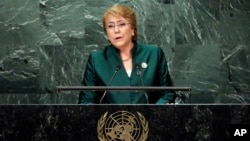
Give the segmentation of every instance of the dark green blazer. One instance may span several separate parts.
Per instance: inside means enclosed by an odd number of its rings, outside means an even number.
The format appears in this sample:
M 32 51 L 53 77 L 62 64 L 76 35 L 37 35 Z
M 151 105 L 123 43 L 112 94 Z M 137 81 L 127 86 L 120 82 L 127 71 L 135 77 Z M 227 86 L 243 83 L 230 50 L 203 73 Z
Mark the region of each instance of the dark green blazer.
M 83 80 L 83 86 L 108 86 L 118 64 L 122 67 L 120 69 L 116 74 L 110 86 L 143 86 L 142 82 L 146 86 L 171 86 L 171 80 L 169 76 L 168 68 L 165 56 L 161 48 L 156 46 L 135 43 L 132 52 L 132 57 L 133 67 L 132 72 L 129 78 L 122 64 L 118 49 L 111 45 L 108 46 L 101 50 L 92 52 L 89 57 L 86 67 Z M 142 91 L 138 92 L 134 91 L 108 91 L 103 99 L 102 103 L 117 104 L 146 104 L 147 100 L 144 92 Z M 150 103 L 164 104 L 173 101 L 174 97 L 173 93 L 166 92 L 162 92 L 158 91 L 157 93 L 147 93 L 148 97 Z M 82 91 L 79 95 L 79 103 L 88 104 L 99 103 L 100 99 L 103 95 L 103 92 L 96 93 L 92 91 Z M 139 65 L 141 70 L 141 75 L 142 81 L 137 73 L 138 69 L 135 67 Z M 141 68 L 141 64 L 147 65 L 142 67 Z

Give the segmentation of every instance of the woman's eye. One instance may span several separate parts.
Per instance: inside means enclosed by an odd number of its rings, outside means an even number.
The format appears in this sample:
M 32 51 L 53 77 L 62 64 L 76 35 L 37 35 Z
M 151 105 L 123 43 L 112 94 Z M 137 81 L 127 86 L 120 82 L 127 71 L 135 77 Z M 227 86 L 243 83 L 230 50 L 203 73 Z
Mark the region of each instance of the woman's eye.
M 127 23 L 119 23 L 119 27 L 124 27 L 126 24 Z
M 114 28 L 114 25 L 108 25 L 107 28 Z

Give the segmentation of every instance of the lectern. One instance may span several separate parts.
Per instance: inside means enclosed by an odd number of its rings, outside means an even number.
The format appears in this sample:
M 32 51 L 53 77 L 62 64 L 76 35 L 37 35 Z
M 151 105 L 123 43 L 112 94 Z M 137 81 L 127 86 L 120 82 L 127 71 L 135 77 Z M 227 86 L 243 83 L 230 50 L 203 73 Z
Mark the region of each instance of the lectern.
M 191 87 L 174 87 L 156 86 L 158 87 L 152 86 L 114 86 L 58 86 L 56 87 L 57 99 L 57 103 L 59 103 L 58 98 L 59 93 L 62 91 L 143 91 L 147 92 L 162 91 L 166 91 L 173 92 L 176 96 L 177 97 L 176 102 L 177 104 L 182 103 L 189 103 L 190 97 Z M 186 92 L 187 93 L 182 93 L 182 92 Z

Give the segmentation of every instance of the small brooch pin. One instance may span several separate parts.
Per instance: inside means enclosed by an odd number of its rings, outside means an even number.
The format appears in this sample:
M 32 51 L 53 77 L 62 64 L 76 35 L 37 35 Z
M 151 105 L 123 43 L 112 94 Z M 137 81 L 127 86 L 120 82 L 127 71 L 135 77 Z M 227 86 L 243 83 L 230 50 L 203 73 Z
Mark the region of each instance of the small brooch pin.
M 147 63 L 143 62 L 141 65 L 142 68 L 147 68 L 148 67 Z

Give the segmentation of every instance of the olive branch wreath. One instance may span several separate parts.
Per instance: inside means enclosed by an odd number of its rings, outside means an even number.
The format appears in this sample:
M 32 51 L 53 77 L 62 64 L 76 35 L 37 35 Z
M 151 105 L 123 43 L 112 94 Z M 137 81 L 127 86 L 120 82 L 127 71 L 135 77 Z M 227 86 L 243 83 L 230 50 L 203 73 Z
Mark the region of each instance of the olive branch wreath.
M 137 112 L 138 115 L 141 122 L 141 124 L 143 131 L 142 129 L 142 134 L 140 140 L 141 141 L 146 141 L 146 140 L 148 136 L 149 129 L 148 128 L 148 123 L 145 119 L 143 115 L 141 113 Z
M 141 123 L 142 129 L 142 133 L 140 139 L 140 141 L 146 141 L 147 137 L 148 139 L 148 134 L 149 130 L 148 127 L 148 123 L 145 119 L 145 118 L 141 113 L 137 112 L 137 113 L 139 117 L 139 119 Z M 108 141 L 105 138 L 104 134 L 103 133 L 103 129 L 105 122 L 105 121 L 107 117 L 108 112 L 106 112 L 98 121 L 97 129 L 98 137 L 99 141 Z
M 98 139 L 101 141 L 107 141 L 104 136 L 103 133 L 103 127 L 105 123 L 105 121 L 107 117 L 108 112 L 106 112 L 98 121 L 97 131 L 98 135 Z

